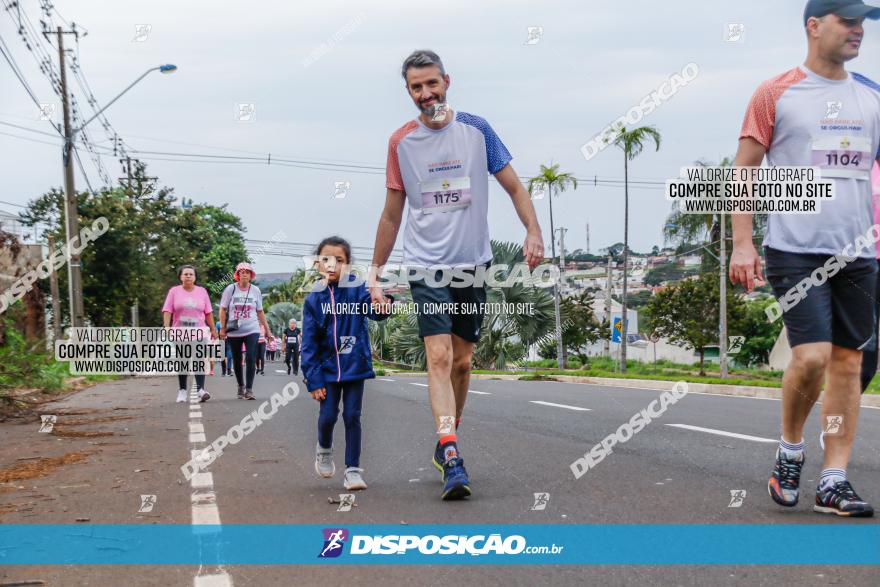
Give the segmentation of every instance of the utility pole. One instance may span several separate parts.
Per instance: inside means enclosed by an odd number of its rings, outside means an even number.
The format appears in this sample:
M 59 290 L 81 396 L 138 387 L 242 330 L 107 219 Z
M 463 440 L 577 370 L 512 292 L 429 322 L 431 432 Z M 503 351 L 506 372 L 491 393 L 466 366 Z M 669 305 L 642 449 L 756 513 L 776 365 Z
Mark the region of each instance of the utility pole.
M 557 363 L 559 370 L 563 369 L 561 317 L 560 306 L 560 297 L 561 275 L 560 279 L 554 286 L 555 329 L 557 344 Z M 550 211 L 551 233 L 551 262 L 554 262 L 556 255 L 555 249 L 556 237 L 555 239 L 556 232 L 554 226 L 552 206 L 553 188 L 553 184 L 551 181 L 547 186 Z
M 586 226 L 586 252 L 589 256 L 590 252 L 590 233 L 589 224 L 587 221 Z
M 562 288 L 565 283 L 565 255 L 564 236 L 567 229 L 562 227 L 557 229 L 559 232 L 560 248 L 560 291 Z M 562 340 L 562 336 L 560 334 L 557 345 L 558 352 L 561 352 L 561 368 L 567 368 L 567 354 Z M 561 290 L 559 296 L 561 297 L 562 293 Z
M 566 264 L 565 259 L 564 236 L 565 232 L 567 232 L 567 229 L 561 227 L 556 230 L 559 232 L 560 248 L 560 267 L 561 279 L 564 283 L 565 276 L 564 278 Z
M 69 306 L 70 316 L 70 326 L 75 327 L 81 327 L 84 323 L 84 312 L 82 295 L 81 262 L 79 252 L 75 253 L 69 245 L 72 238 L 79 234 L 79 225 L 72 158 L 73 154 L 73 130 L 71 125 L 70 108 L 66 80 L 66 69 L 63 39 L 64 33 L 60 25 L 57 29 L 57 39 L 60 69 L 60 80 L 63 108 L 64 130 L 65 141 L 63 149 L 63 159 L 65 182 L 65 232 L 67 241 Z
M 132 160 L 128 155 L 120 161 L 127 176 L 118 178 L 120 182 L 126 181 L 126 193 L 129 198 L 133 198 L 132 183 L 137 181 L 137 197 L 143 196 L 144 188 L 144 184 L 150 185 L 149 182 L 158 180 L 158 177 L 149 177 L 144 175 L 145 166 L 137 159 Z
M 628 269 L 628 215 L 629 209 L 628 186 L 628 182 L 625 182 L 625 211 L 623 261 L 623 277 L 621 303 L 621 325 L 622 323 L 620 350 L 620 371 L 625 374 L 626 370 L 628 324 L 627 295 Z M 626 152 L 624 157 L 625 167 L 625 177 L 628 177 L 628 158 Z
M 605 307 L 605 315 L 609 323 L 613 327 L 611 315 L 611 304 L 612 263 L 612 255 L 609 254 L 607 264 L 606 288 Z M 610 339 L 611 333 L 607 331 L 604 341 L 604 355 L 610 357 Z
M 726 292 L 727 286 L 726 263 L 726 223 L 723 211 L 720 215 L 720 253 L 719 257 L 720 265 L 720 303 L 719 346 L 720 376 L 722 379 L 727 378 L 728 374 L 727 353 L 727 317 Z
M 50 274 L 50 293 L 52 300 L 52 311 L 53 317 L 52 324 L 54 340 L 60 340 L 62 335 L 61 324 L 61 316 L 58 281 L 57 272 L 53 270 Z M 48 236 L 48 252 L 50 259 L 55 250 L 54 236 L 50 233 Z

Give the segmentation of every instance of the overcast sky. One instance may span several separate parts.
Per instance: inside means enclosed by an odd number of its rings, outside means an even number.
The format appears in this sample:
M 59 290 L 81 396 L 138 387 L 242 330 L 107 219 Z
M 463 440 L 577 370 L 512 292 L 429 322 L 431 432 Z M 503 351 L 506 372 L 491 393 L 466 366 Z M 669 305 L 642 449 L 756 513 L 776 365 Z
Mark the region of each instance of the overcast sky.
M 622 154 L 611 148 L 587 162 L 579 147 L 690 61 L 699 65 L 699 76 L 640 123 L 657 126 L 664 140 L 660 152 L 647 151 L 630 166 L 633 179 L 665 180 L 700 157 L 714 161 L 734 153 L 746 103 L 759 82 L 802 63 L 806 50 L 802 21 L 803 0 L 715 2 L 703 0 L 606 2 L 456 1 L 429 4 L 408 2 L 217 2 L 152 0 L 135 4 L 56 0 L 58 13 L 89 31 L 79 42 L 80 63 L 99 102 L 107 102 L 147 68 L 166 62 L 180 66 L 170 77 L 153 73 L 106 112 L 111 123 L 130 147 L 146 151 L 257 156 L 384 167 L 389 135 L 416 114 L 399 74 L 402 59 L 415 48 L 432 48 L 440 54 L 453 81 L 448 96 L 453 108 L 486 117 L 513 155 L 518 175 L 532 175 L 551 160 L 578 177 L 623 178 Z M 372 246 L 385 193 L 383 173 L 317 170 L 275 165 L 161 161 L 144 154 L 150 173 L 181 196 L 228 208 L 243 219 L 249 238 L 268 239 L 282 230 L 290 241 L 313 243 L 336 232 L 357 246 Z M 554 220 L 569 229 L 566 249 L 585 248 L 585 223 L 590 222 L 592 252 L 623 239 L 623 189 L 584 184 L 554 200 Z M 59 147 L 0 134 L 1 200 L 21 204 L 62 183 Z M 669 207 L 660 188 L 631 190 L 630 238 L 633 249 L 644 251 L 662 243 L 661 229 Z M 0 121 L 51 132 L 5 61 L 0 62 Z M 0 33 L 41 102 L 58 102 L 18 35 L 12 18 L 0 14 Z M 491 181 L 490 225 L 492 238 L 521 242 L 525 234 L 505 193 Z M 861 55 L 849 69 L 880 80 L 880 22 L 868 21 Z M 291 261 L 266 256 L 256 260 L 258 272 L 292 270 Z M 549 251 L 549 216 L 547 199 L 535 202 Z M 239 103 L 255 103 L 255 121 L 239 123 L 235 114 Z M 51 138 L 0 124 L 0 132 L 52 143 Z M 726 41 L 726 29 L 731 22 L 745 25 L 742 42 Z M 40 16 L 38 0 L 19 0 L 35 24 Z M 346 199 L 333 199 L 334 181 L 352 182 Z M 525 44 L 528 26 L 544 27 L 538 44 Z M 101 184 L 93 163 L 83 154 L 86 172 L 94 186 Z M 103 160 L 114 180 L 122 174 L 119 164 L 110 156 Z M 146 41 L 135 42 L 136 24 L 151 25 Z M 100 126 L 92 128 L 92 139 L 109 145 Z M 86 186 L 78 169 L 77 186 Z

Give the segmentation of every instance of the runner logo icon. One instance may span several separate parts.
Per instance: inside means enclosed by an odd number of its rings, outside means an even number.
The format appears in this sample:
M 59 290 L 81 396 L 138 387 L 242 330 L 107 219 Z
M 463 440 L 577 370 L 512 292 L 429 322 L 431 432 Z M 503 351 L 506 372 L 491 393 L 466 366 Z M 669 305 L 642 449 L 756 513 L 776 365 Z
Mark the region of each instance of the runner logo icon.
M 340 344 L 338 352 L 340 354 L 350 354 L 353 349 L 357 339 L 355 336 L 340 336 Z
M 843 105 L 841 101 L 826 101 L 826 119 L 835 119 L 839 117 Z
M 319 555 L 319 558 L 333 558 L 338 557 L 342 554 L 344 545 L 349 536 L 348 530 L 341 528 L 326 528 L 322 530 L 324 538 L 323 544 L 323 548 Z

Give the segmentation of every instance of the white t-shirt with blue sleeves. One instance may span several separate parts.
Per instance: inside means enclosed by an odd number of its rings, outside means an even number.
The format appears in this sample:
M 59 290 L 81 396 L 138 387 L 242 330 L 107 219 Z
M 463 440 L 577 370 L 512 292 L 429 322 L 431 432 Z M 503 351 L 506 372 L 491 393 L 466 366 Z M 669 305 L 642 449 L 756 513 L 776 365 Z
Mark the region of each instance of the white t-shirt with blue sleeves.
M 486 120 L 473 114 L 458 111 L 451 122 L 438 130 L 430 129 L 417 119 L 409 122 L 390 136 L 387 170 L 387 188 L 405 191 L 408 205 L 407 221 L 404 236 L 404 260 L 406 264 L 428 267 L 440 265 L 471 266 L 487 263 L 492 259 L 488 222 L 488 175 L 497 173 L 510 163 L 512 156 Z

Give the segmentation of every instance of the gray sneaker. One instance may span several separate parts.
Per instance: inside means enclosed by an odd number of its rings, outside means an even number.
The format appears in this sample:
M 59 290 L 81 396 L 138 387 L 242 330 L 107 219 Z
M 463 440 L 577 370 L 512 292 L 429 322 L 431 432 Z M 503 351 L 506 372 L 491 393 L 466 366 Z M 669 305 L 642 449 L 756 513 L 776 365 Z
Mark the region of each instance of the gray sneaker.
M 244 399 L 245 395 L 245 390 L 244 386 L 238 386 L 238 393 L 237 395 L 238 399 Z
M 317 445 L 316 447 L 315 468 L 316 472 L 323 478 L 329 478 L 334 476 L 336 468 L 332 458 L 332 448 L 325 449 Z
M 344 488 L 347 490 L 362 490 L 367 488 L 367 485 L 362 476 L 363 469 L 356 467 L 350 467 L 345 470 L 344 477 Z

